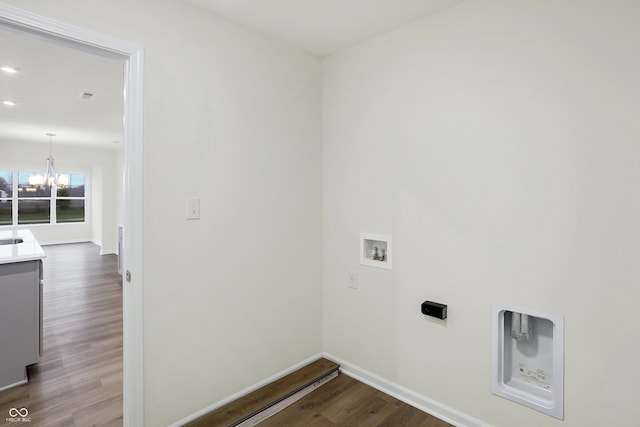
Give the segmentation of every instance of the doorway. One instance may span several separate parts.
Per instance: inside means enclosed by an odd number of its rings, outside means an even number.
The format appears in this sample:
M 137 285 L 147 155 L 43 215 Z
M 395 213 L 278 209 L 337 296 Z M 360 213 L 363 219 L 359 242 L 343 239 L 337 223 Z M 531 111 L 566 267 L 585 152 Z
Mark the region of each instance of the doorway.
M 125 94 L 124 109 L 123 208 L 122 222 L 124 227 L 123 250 L 124 272 L 123 295 L 123 417 L 125 426 L 133 426 L 144 425 L 143 385 L 143 298 L 142 229 L 142 211 L 143 189 L 142 185 L 143 109 L 142 89 L 143 81 L 143 48 L 138 45 L 89 31 L 5 5 L 0 4 L 0 26 L 6 29 L 61 45 L 98 55 L 123 61 L 125 70 L 124 77 Z

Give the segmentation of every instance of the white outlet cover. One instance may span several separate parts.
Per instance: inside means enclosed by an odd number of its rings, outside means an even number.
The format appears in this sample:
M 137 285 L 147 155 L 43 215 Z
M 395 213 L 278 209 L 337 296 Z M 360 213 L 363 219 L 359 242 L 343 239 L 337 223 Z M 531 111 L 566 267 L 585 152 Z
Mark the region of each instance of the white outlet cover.
M 348 287 L 353 289 L 357 289 L 358 287 L 358 273 L 354 271 L 349 271 L 347 277 Z
M 187 214 L 186 216 L 188 220 L 195 220 L 200 219 L 200 199 L 195 197 L 191 197 L 193 198 L 188 198 L 187 203 Z

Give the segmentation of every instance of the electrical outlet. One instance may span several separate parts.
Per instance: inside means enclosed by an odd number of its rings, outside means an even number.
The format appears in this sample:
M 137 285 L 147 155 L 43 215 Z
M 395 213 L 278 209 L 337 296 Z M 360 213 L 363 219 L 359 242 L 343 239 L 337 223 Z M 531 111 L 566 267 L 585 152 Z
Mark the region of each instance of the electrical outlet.
M 353 289 L 357 289 L 358 287 L 358 276 L 357 272 L 353 271 L 349 271 L 347 277 L 348 287 Z
M 189 198 L 187 202 L 187 219 L 190 220 L 195 220 L 200 219 L 200 199 L 198 198 Z

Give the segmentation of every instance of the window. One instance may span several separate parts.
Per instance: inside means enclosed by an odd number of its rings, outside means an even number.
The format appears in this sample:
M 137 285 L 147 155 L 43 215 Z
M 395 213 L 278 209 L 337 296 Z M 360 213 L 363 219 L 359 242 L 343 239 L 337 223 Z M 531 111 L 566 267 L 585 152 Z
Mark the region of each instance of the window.
M 86 222 L 86 196 L 85 189 L 86 175 L 77 173 L 67 174 L 58 174 L 59 186 L 51 186 L 33 185 L 29 183 L 29 177 L 37 174 L 32 171 L 6 171 L 0 170 L 0 226 L 7 225 L 48 224 L 81 223 Z
M 56 219 L 57 223 L 85 222 L 85 176 L 82 174 L 70 174 L 64 179 L 68 183 L 57 188 L 56 199 Z
M 12 225 L 13 222 L 12 217 L 12 212 L 13 176 L 12 172 L 4 171 L 0 171 L 0 226 L 7 225 Z
M 52 187 L 38 186 L 28 184 L 29 176 L 37 174 L 34 172 L 21 172 L 17 173 L 18 177 L 17 200 L 18 220 L 18 224 L 47 224 L 51 222 L 51 195 Z

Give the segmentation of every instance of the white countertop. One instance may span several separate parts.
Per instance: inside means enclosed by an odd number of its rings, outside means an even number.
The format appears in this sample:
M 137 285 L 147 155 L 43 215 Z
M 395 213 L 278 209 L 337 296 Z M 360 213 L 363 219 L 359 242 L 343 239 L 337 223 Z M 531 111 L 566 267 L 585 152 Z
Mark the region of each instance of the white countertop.
M 11 263 L 44 259 L 46 256 L 43 250 L 34 237 L 30 230 L 26 229 L 19 230 L 10 230 L 0 231 L 0 239 L 6 239 L 19 238 L 24 239 L 22 243 L 10 245 L 0 245 L 0 264 Z

